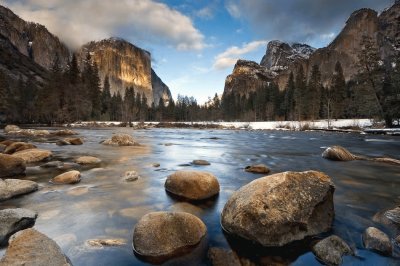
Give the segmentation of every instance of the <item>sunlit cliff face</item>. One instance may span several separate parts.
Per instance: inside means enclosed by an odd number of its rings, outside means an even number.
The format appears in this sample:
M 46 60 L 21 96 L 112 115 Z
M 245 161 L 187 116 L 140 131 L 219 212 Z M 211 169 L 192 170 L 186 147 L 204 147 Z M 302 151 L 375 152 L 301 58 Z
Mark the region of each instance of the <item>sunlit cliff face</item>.
M 78 56 L 82 63 L 89 51 L 92 59 L 97 65 L 99 69 L 99 73 L 102 83 L 107 74 L 109 77 L 111 88 L 111 93 L 119 92 L 123 95 L 127 87 L 133 87 L 136 93 L 139 92 L 140 94 L 144 93 L 148 100 L 148 104 L 151 104 L 153 100 L 152 84 L 151 79 L 151 59 L 150 54 L 146 51 L 136 47 L 130 43 L 114 38 L 97 42 L 92 42 L 86 45 L 79 51 Z

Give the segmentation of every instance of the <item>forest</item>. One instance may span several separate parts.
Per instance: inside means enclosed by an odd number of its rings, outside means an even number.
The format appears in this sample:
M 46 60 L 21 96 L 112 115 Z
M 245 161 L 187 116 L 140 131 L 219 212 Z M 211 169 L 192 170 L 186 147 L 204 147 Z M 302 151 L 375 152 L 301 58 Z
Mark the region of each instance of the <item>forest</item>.
M 179 95 L 177 99 L 166 103 L 162 99 L 157 104 L 147 105 L 147 98 L 131 87 L 126 89 L 123 95 L 116 93 L 112 94 L 108 77 L 104 81 L 100 80 L 97 67 L 88 54 L 81 72 L 79 69 L 76 57 L 72 56 L 71 62 L 65 70 L 61 69 L 58 62 L 54 62 L 49 79 L 42 87 L 36 87 L 32 76 L 25 79 L 21 78 L 14 84 L 0 69 L 0 118 L 3 122 L 55 124 L 94 120 L 99 121 L 121 121 L 125 122 L 140 121 L 248 121 L 281 121 L 354 118 L 371 118 L 384 119 L 387 127 L 399 125 L 400 111 L 400 64 L 399 55 L 395 56 L 394 62 L 383 63 L 380 59 L 378 50 L 367 36 L 363 41 L 363 49 L 359 56 L 359 74 L 349 82 L 345 81 L 341 63 L 337 61 L 329 87 L 322 86 L 320 69 L 318 65 L 313 66 L 310 74 L 305 73 L 301 66 L 295 74 L 291 73 L 285 89 L 281 92 L 275 83 L 269 81 L 268 85 L 248 94 L 224 94 L 221 100 L 216 93 L 205 105 L 199 105 L 193 97 Z

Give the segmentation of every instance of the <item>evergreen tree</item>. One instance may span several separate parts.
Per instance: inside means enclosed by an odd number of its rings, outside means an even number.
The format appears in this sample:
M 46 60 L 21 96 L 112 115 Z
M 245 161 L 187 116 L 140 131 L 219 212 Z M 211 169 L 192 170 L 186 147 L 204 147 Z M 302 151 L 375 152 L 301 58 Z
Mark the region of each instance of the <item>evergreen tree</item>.
M 294 98 L 294 94 L 295 88 L 294 77 L 293 72 L 291 72 L 287 83 L 285 89 L 284 105 L 285 115 L 285 119 L 286 121 L 290 120 L 294 120 L 294 114 L 295 110 L 294 105 L 295 107 Z
M 318 65 L 313 65 L 310 77 L 307 88 L 308 88 L 308 93 L 307 97 L 308 102 L 307 107 L 308 105 L 308 117 L 313 120 L 318 119 L 319 117 L 321 102 L 321 92 L 322 88 L 321 75 Z
M 294 97 L 295 109 L 296 119 L 300 121 L 301 120 L 302 120 L 304 116 L 304 112 L 306 108 L 306 89 L 307 91 L 306 84 L 306 80 L 303 67 L 301 65 L 296 75 L 295 84 Z
M 338 61 L 335 66 L 335 70 L 333 75 L 332 77 L 331 86 L 332 106 L 332 112 L 333 118 L 339 119 L 340 118 L 344 118 L 346 108 L 345 103 L 346 105 L 347 92 L 345 79 L 342 67 L 339 61 Z
M 108 75 L 107 75 L 104 80 L 103 91 L 102 89 L 101 98 L 101 115 L 103 119 L 108 120 L 110 119 L 111 98 L 110 85 L 109 79 Z

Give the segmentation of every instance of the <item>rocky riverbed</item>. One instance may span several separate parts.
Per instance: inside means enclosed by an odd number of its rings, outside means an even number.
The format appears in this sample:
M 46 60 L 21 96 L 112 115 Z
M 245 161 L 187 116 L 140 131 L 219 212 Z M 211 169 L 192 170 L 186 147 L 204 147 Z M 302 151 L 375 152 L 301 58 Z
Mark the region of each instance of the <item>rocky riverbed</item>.
M 259 132 L 215 130 L 172 129 L 133 130 L 128 128 L 86 129 L 63 130 L 57 129 L 21 130 L 11 126 L 1 136 L 0 152 L 0 213 L 2 242 L 0 266 L 18 262 L 16 258 L 37 263 L 57 263 L 77 265 L 135 265 L 157 263 L 172 263 L 198 265 L 277 265 L 318 265 L 322 262 L 329 264 L 359 264 L 382 265 L 399 263 L 400 205 L 400 173 L 398 165 L 381 161 L 363 160 L 332 161 L 323 158 L 322 153 L 329 147 L 340 145 L 360 157 L 400 159 L 400 141 L 397 137 L 315 132 Z M 24 252 L 28 250 L 41 259 L 35 260 Z M 35 240 L 42 241 L 43 245 L 34 245 Z

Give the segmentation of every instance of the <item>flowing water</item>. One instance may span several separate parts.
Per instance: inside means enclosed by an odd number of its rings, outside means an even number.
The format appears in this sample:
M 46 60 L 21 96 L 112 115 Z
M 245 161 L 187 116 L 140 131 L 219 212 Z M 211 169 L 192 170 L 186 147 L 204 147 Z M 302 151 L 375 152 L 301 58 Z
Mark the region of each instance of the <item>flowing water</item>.
M 170 129 L 134 130 L 126 128 L 109 128 L 105 129 L 76 129 L 86 142 L 80 146 L 60 146 L 41 140 L 30 140 L 40 148 L 52 150 L 54 154 L 53 159 L 68 162 L 79 156 L 90 155 L 100 158 L 103 162 L 95 168 L 80 168 L 83 180 L 77 185 L 53 185 L 47 181 L 59 173 L 53 169 L 44 169 L 34 166 L 28 168 L 26 178 L 40 183 L 39 191 L 1 203 L 0 208 L 21 207 L 35 210 L 40 214 L 34 227 L 56 241 L 74 265 L 141 265 L 146 263 L 135 256 L 132 247 L 133 226 L 145 213 L 162 210 L 191 212 L 201 218 L 209 229 L 207 237 L 194 253 L 175 263 L 191 265 L 208 265 L 207 247 L 233 248 L 239 255 L 260 264 L 320 265 L 309 250 L 315 238 L 279 249 L 266 249 L 246 243 L 225 234 L 220 227 L 220 214 L 225 203 L 234 191 L 251 181 L 262 176 L 245 172 L 243 168 L 249 164 L 263 163 L 269 166 L 273 172 L 316 170 L 322 171 L 331 176 L 336 187 L 334 198 L 335 216 L 332 233 L 340 236 L 355 249 L 357 256 L 344 258 L 344 263 L 350 265 L 400 265 L 398 246 L 394 252 L 394 257 L 385 257 L 363 248 L 361 234 L 369 225 L 381 228 L 393 238 L 399 233 L 396 229 L 386 227 L 373 221 L 373 217 L 377 212 L 396 207 L 400 202 L 400 167 L 381 163 L 364 161 L 336 162 L 325 160 L 320 156 L 324 148 L 333 145 L 342 145 L 354 153 L 372 156 L 387 156 L 400 158 L 400 141 L 398 137 L 316 132 L 250 131 Z M 192 169 L 209 171 L 218 177 L 221 188 L 219 196 L 209 201 L 198 203 L 181 202 L 167 194 L 164 189 L 164 183 L 167 176 L 177 170 Z M 138 147 L 112 147 L 99 144 L 101 140 L 108 138 L 116 131 L 131 134 L 143 145 Z M 87 240 L 101 238 L 123 239 L 127 244 L 115 247 L 93 248 L 86 244 Z M 135 170 L 142 176 L 139 180 L 127 183 L 121 176 L 128 170 Z M 188 163 L 195 159 L 204 159 L 211 162 L 211 166 L 192 166 Z M 159 163 L 160 167 L 153 167 L 152 163 Z M 1 249 L 0 255 L 4 254 L 5 249 Z

